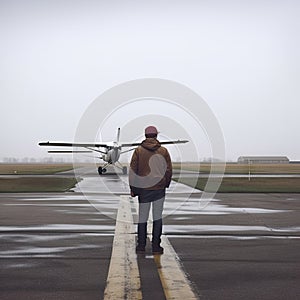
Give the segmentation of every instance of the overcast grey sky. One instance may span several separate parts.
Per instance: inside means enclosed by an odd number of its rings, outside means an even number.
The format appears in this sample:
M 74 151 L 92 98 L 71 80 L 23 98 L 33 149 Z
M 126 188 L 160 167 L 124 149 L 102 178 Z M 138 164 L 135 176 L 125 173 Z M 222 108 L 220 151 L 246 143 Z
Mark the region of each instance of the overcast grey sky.
M 285 155 L 294 160 L 300 160 L 299 116 L 300 104 L 300 53 L 299 22 L 300 2 L 296 0 L 243 0 L 147 1 L 35 0 L 0 0 L 0 31 L 1 45 L 0 49 L 1 147 L 0 157 L 44 157 L 47 151 L 38 147 L 37 142 L 47 140 L 72 141 L 79 119 L 92 101 L 107 89 L 129 80 L 152 77 L 172 80 L 184 84 L 200 95 L 209 105 L 217 117 L 222 128 L 226 144 L 226 158 L 234 161 L 241 155 Z M 168 135 L 176 139 L 176 133 L 171 131 Z

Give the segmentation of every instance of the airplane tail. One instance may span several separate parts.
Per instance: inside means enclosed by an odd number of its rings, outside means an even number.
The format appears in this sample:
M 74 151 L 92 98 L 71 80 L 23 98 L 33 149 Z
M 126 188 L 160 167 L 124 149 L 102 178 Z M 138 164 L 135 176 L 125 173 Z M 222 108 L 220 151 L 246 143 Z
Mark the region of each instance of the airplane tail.
M 117 141 L 119 144 L 120 136 L 120 128 L 118 128 L 117 137 Z

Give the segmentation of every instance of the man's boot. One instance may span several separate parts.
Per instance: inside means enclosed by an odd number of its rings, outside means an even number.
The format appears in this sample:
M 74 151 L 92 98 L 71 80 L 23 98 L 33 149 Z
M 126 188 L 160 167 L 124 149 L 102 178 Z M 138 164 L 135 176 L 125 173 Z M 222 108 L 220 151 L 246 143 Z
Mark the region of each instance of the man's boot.
M 147 223 L 139 223 L 138 226 L 138 237 L 136 249 L 136 253 L 144 253 L 145 251 L 146 242 L 147 236 Z
M 160 246 L 161 241 L 162 227 L 162 219 L 158 219 L 158 220 L 153 221 L 153 225 L 152 240 L 152 252 L 154 255 L 157 254 L 163 254 L 163 247 Z

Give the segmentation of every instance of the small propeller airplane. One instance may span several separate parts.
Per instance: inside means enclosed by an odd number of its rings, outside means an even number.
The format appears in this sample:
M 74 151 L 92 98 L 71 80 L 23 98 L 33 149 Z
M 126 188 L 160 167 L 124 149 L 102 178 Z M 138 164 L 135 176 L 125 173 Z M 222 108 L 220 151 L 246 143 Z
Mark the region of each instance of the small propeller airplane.
M 48 153 L 88 153 L 95 152 L 103 154 L 98 158 L 102 159 L 106 163 L 101 167 L 100 165 L 98 168 L 98 172 L 100 176 L 107 171 L 106 166 L 113 165 L 122 170 L 123 175 L 127 174 L 127 167 L 122 165 L 119 161 L 119 158 L 121 154 L 132 151 L 141 144 L 141 142 L 133 143 L 120 143 L 120 128 L 118 128 L 117 136 L 117 140 L 112 142 L 102 143 L 76 143 L 54 142 L 40 142 L 38 146 L 44 146 L 67 147 L 84 148 L 88 150 L 49 150 Z M 177 140 L 175 141 L 160 141 L 160 145 L 173 144 L 179 144 L 189 142 L 186 140 Z M 122 147 L 135 147 L 124 151 L 122 151 Z

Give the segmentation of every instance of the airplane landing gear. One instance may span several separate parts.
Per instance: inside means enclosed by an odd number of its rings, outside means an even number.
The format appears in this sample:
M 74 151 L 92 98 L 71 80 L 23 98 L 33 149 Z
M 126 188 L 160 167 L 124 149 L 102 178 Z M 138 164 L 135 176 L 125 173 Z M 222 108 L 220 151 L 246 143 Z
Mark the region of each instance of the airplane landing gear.
M 105 168 L 108 164 L 102 167 L 100 165 L 98 168 L 98 174 L 101 175 L 105 173 L 106 173 L 107 169 Z M 128 172 L 127 166 L 125 166 L 119 165 L 121 166 L 115 165 L 115 166 L 123 171 L 122 172 L 123 175 L 127 175 L 127 170 Z
M 127 173 L 127 168 L 128 167 L 124 166 L 122 168 L 123 175 L 126 175 Z
M 98 174 L 101 175 L 102 175 L 103 170 L 102 167 L 98 167 Z
M 107 169 L 106 168 L 98 167 L 98 174 L 101 175 L 107 171 Z

